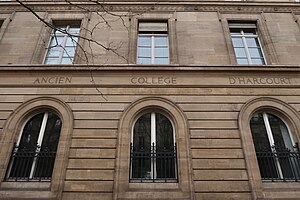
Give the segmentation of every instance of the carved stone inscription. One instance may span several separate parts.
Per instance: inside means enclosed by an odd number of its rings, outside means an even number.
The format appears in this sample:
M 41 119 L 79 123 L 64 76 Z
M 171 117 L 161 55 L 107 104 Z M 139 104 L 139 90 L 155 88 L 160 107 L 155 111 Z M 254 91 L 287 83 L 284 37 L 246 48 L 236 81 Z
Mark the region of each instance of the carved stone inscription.
M 157 77 L 135 77 L 131 78 L 131 83 L 137 85 L 175 85 L 177 84 L 176 79 L 176 77 L 168 77 L 161 76 Z
M 34 84 L 70 84 L 72 81 L 72 77 L 56 76 L 52 76 L 48 77 L 37 77 L 33 83 Z
M 291 79 L 286 77 L 229 77 L 229 83 L 232 85 L 270 85 L 291 85 Z

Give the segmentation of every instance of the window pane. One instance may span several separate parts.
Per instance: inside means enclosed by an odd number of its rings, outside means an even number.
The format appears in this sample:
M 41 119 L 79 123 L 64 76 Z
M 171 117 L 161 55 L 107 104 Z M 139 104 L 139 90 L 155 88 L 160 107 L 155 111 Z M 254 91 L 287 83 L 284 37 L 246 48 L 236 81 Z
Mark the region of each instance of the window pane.
M 46 58 L 45 63 L 46 64 L 58 64 L 58 58 Z
M 173 128 L 171 123 L 168 118 L 161 114 L 157 113 L 156 114 L 156 156 L 157 154 L 156 163 L 157 161 L 156 166 L 157 178 L 175 178 L 175 166 L 174 141 Z
M 242 38 L 232 38 L 233 46 L 236 47 L 243 47 L 244 46 L 243 43 Z
M 271 114 L 268 114 L 268 118 L 271 128 L 275 144 L 279 145 L 283 147 L 286 147 L 290 149 L 293 149 L 293 147 L 291 139 L 287 128 L 283 121 L 279 118 Z
M 151 58 L 138 58 L 137 64 L 151 64 Z
M 64 51 L 63 57 L 74 57 L 75 53 L 75 47 L 66 47 L 62 50 Z
M 138 50 L 138 57 L 147 57 L 151 58 L 151 48 L 149 47 L 150 48 L 146 47 L 139 47 Z
M 59 117 L 50 111 L 48 114 L 48 118 L 43 138 L 41 149 L 39 156 L 37 160 L 36 169 L 34 173 L 34 177 L 40 178 L 41 177 L 48 178 L 52 176 L 52 173 L 54 165 L 56 153 L 57 148 L 60 134 L 61 126 L 61 121 Z
M 63 45 L 63 43 L 64 37 L 53 36 L 50 46 L 51 47 L 59 46 Z
M 262 59 L 251 59 L 253 65 L 254 64 L 264 64 L 264 60 Z
M 242 57 L 246 58 L 246 56 L 245 49 L 243 48 L 234 48 L 235 53 L 236 57 L 241 58 L 241 57 L 244 58 Z
M 79 35 L 80 29 L 79 27 L 74 27 L 72 28 L 73 27 L 69 28 L 68 32 L 71 34 L 75 35 Z
M 23 130 L 21 140 L 19 146 L 19 148 L 35 148 L 37 144 L 37 141 L 44 114 L 45 113 L 40 113 L 42 114 L 39 114 L 30 119 L 26 124 Z
M 287 150 L 293 152 L 294 150 L 292 142 L 288 129 L 283 121 L 279 118 L 274 115 L 270 114 L 268 114 L 268 118 L 272 132 L 273 137 L 275 144 L 275 148 L 278 153 L 278 158 L 283 175 L 283 177 L 288 178 L 292 178 L 297 177 L 298 180 L 300 176 L 299 171 L 300 168 L 299 163 L 300 162 L 288 157 L 286 153 L 287 153 Z M 294 170 L 297 169 L 299 170 Z
M 132 167 L 132 178 L 143 178 L 150 179 L 151 177 L 151 123 L 151 113 L 147 113 L 139 118 L 135 124 L 134 126 L 133 135 L 133 147 L 132 154 L 133 152 Z
M 47 57 L 59 57 L 60 49 L 62 48 L 58 47 L 51 47 L 48 49 L 48 53 Z
M 140 149 L 150 149 L 151 137 L 151 115 L 152 114 L 148 113 L 139 118 L 135 124 L 134 129 L 134 134 L 133 139 L 134 137 L 133 143 L 135 148 Z
M 169 55 L 168 49 L 166 48 L 155 48 L 155 55 L 156 59 L 158 57 L 168 57 Z
M 278 176 L 277 169 L 275 164 L 276 162 L 273 157 L 272 154 L 271 148 L 268 137 L 265 124 L 263 118 L 263 114 L 261 113 L 257 113 L 255 114 L 254 114 L 250 121 L 250 126 L 253 140 L 257 156 L 257 160 L 258 162 L 261 175 L 264 179 L 278 178 Z
M 59 117 L 55 114 L 51 112 L 48 113 L 48 118 L 46 127 L 42 143 L 42 149 L 46 149 L 45 148 L 52 151 L 56 151 L 59 139 L 61 127 L 62 123 Z
M 62 60 L 61 64 L 72 64 L 73 62 L 73 57 L 63 57 Z
M 262 58 L 263 56 L 261 50 L 257 48 L 250 48 L 248 49 L 250 54 L 251 58 Z
M 138 46 L 149 46 L 150 48 L 151 44 L 151 37 L 149 36 L 139 36 L 138 41 Z
M 257 38 L 246 38 L 246 42 L 248 47 L 259 47 L 260 46 L 258 42 Z
M 76 37 L 67 37 L 66 46 L 77 46 L 77 44 L 78 38 Z
M 262 113 L 256 113 L 258 114 L 254 114 L 252 118 L 251 117 L 250 126 L 251 130 L 253 139 L 253 141 L 255 145 L 256 150 L 268 149 L 269 150 L 271 149 L 270 146 L 267 134 L 266 129 L 264 122 Z
M 37 146 L 37 142 L 39 135 L 44 115 L 44 112 L 33 117 L 28 121 L 24 127 L 19 145 L 17 151 L 14 156 L 13 163 L 10 170 L 9 177 L 15 177 L 22 180 L 23 179 L 27 179 L 30 175 L 31 169 L 36 151 Z
M 168 149 L 173 148 L 174 144 L 173 129 L 172 125 L 168 118 L 163 115 L 159 113 L 156 113 L 156 138 L 157 142 L 156 144 L 158 148 Z
M 154 40 L 155 46 L 155 47 L 160 46 L 168 46 L 168 38 L 165 36 L 156 36 Z
M 249 64 L 247 59 L 237 59 L 237 63 L 240 64 Z
M 169 64 L 169 59 L 167 58 L 155 58 L 155 64 Z

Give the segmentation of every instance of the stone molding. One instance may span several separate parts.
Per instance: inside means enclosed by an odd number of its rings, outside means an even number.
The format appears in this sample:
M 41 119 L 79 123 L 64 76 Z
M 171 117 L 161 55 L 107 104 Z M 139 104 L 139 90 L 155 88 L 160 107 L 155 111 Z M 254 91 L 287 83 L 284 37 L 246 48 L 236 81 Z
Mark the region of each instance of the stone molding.
M 39 182 L 33 183 L 34 182 L 12 184 L 5 182 L 0 182 L 0 199 L 7 199 L 19 197 L 21 192 L 23 191 L 22 197 L 30 199 L 39 199 L 42 195 L 46 199 L 60 199 L 62 193 L 68 158 L 71 141 L 71 137 L 73 129 L 73 114 L 70 107 L 64 102 L 56 98 L 50 97 L 38 97 L 25 102 L 18 107 L 8 118 L 4 126 L 2 139 L 0 143 L 0 160 L 3 161 L 0 165 L 0 180 L 2 181 L 4 178 L 6 170 L 10 157 L 13 145 L 20 133 L 22 125 L 30 118 L 39 112 L 49 109 L 57 113 L 62 120 L 62 124 L 60 136 L 51 182 L 48 187 L 43 188 L 43 191 L 41 191 Z M 28 190 L 32 191 L 30 192 L 24 192 Z M 11 190 L 8 194 L 7 190 Z
M 37 72 L 52 71 L 84 71 L 88 72 L 95 71 L 116 71 L 120 72 L 129 71 L 180 71 L 184 72 L 191 71 L 225 71 L 232 72 L 230 71 L 240 72 L 242 71 L 245 72 L 300 72 L 300 65 L 226 65 L 218 66 L 184 65 L 176 65 L 172 64 L 166 65 L 148 65 L 126 64 L 110 64 L 104 65 L 88 64 L 90 65 L 82 64 L 63 65 L 59 65 L 33 64 L 16 64 L 8 65 L 0 64 L 0 71 L 4 72 L 15 71 L 33 71 Z
M 189 136 L 187 120 L 185 115 L 177 105 L 167 99 L 159 97 L 147 97 L 138 100 L 130 105 L 123 113 L 119 123 L 117 152 L 114 183 L 113 191 L 114 191 L 113 199 L 117 200 L 118 199 L 128 198 L 133 199 L 139 199 L 147 195 L 151 195 L 152 198 L 159 199 L 172 199 L 176 198 L 185 199 L 193 199 L 192 194 L 193 190 L 191 172 L 191 158 L 189 150 Z M 129 183 L 129 165 L 130 145 L 132 130 L 132 128 L 137 117 L 142 113 L 148 110 L 154 110 L 152 109 L 161 111 L 168 116 L 174 124 L 175 135 L 178 155 L 177 160 L 178 166 L 178 183 L 145 183 L 147 184 L 139 183 Z
M 253 143 L 252 136 L 250 128 L 250 120 L 252 116 L 256 111 L 261 110 L 265 110 L 276 115 L 285 121 L 290 129 L 291 133 L 296 141 L 300 141 L 300 116 L 296 109 L 284 102 L 278 99 L 267 97 L 259 97 L 251 100 L 245 103 L 241 109 L 238 118 L 238 123 L 240 135 L 244 152 L 248 175 L 249 181 L 251 187 L 252 195 L 253 199 L 264 199 L 265 195 L 266 197 L 270 191 L 266 191 L 265 187 L 269 184 L 265 182 L 262 182 L 258 164 L 256 157 L 255 147 Z M 286 182 L 277 182 L 272 185 L 272 191 L 274 195 L 274 193 L 282 191 L 282 188 L 286 188 Z M 298 183 L 294 183 L 294 187 L 299 188 L 300 186 Z
M 75 5 L 81 5 L 79 6 L 92 11 L 96 11 L 103 12 L 101 11 L 118 12 L 136 12 L 140 13 L 149 12 L 160 12 L 158 11 L 168 12 L 225 12 L 223 13 L 232 12 L 244 14 L 246 13 L 277 12 L 287 12 L 300 13 L 300 7 L 299 3 L 292 3 L 284 2 L 280 3 L 264 2 L 238 2 L 234 1 L 222 2 L 196 2 L 176 3 L 168 2 L 170 3 L 163 2 L 159 3 L 147 2 L 140 2 L 137 4 L 134 2 L 121 3 L 119 2 L 108 2 L 102 5 L 105 7 L 86 2 L 71 2 L 75 4 L 71 5 L 62 1 L 60 2 L 27 2 L 26 6 L 27 5 L 34 9 L 34 11 L 39 12 L 64 11 L 84 11 L 76 6 Z M 0 2 L 1 12 L 14 11 L 25 11 L 27 9 L 14 2 Z

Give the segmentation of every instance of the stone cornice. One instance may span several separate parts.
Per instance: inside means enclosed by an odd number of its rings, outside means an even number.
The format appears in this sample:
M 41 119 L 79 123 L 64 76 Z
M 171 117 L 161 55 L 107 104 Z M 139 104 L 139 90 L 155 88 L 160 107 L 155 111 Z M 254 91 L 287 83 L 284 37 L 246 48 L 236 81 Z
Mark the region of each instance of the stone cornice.
M 256 2 L 234 1 L 228 1 L 202 2 L 196 1 L 198 2 L 161 2 L 157 3 L 151 2 L 108 2 L 104 3 L 105 10 L 109 11 L 118 12 L 130 12 L 128 11 L 137 12 L 175 12 L 173 11 L 182 12 L 210 12 L 208 11 L 217 12 L 240 12 L 244 13 L 261 12 L 291 12 L 300 13 L 300 3 L 288 2 Z M 49 11 L 47 12 L 56 11 L 84 11 L 78 7 L 80 6 L 91 11 L 101 11 L 103 10 L 102 6 L 96 5 L 92 3 L 79 1 L 75 1 L 71 2 L 75 5 L 71 5 L 63 1 L 53 2 L 54 1 L 46 2 L 37 2 L 33 1 L 31 2 L 26 2 L 26 5 L 28 5 L 36 11 L 38 12 Z M 0 1 L 0 12 L 11 11 L 25 11 L 26 9 L 18 4 L 17 2 Z
M 296 73 L 300 72 L 300 66 L 282 65 L 271 65 L 257 66 L 239 65 L 235 66 L 231 65 L 223 66 L 209 66 L 187 65 L 157 65 L 153 66 L 149 65 L 128 65 L 124 64 L 114 65 L 75 65 L 77 64 L 71 65 L 6 65 L 0 64 L 0 72 L 10 71 L 29 72 L 42 71 L 46 72 L 54 71 L 58 72 L 63 71 L 88 71 L 86 72 L 95 71 L 108 71 L 115 72 L 136 71 L 136 72 L 143 71 L 167 71 L 178 72 L 201 71 L 208 71 L 215 72 L 224 71 L 241 73 L 246 72 L 263 72 L 286 73 Z

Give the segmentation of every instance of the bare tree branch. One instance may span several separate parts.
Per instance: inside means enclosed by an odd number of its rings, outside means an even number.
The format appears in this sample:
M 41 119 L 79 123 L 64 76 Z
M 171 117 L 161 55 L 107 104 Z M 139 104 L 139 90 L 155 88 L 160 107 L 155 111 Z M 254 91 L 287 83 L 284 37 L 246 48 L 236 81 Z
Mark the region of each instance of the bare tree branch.
M 66 34 L 71 37 L 76 37 L 98 45 L 104 49 L 112 52 L 116 55 L 127 61 L 127 58 L 122 55 L 119 53 L 118 53 L 117 49 L 113 48 L 112 48 L 109 46 L 104 45 L 101 43 L 97 41 L 90 38 L 84 37 L 79 35 L 75 35 L 70 33 L 65 30 L 60 29 L 56 27 L 52 24 L 46 21 L 42 18 L 31 8 L 25 4 L 21 1 L 20 0 L 16 0 L 18 3 L 24 7 L 29 11 L 38 19 L 47 26 L 56 31 L 58 31 L 62 33 Z

